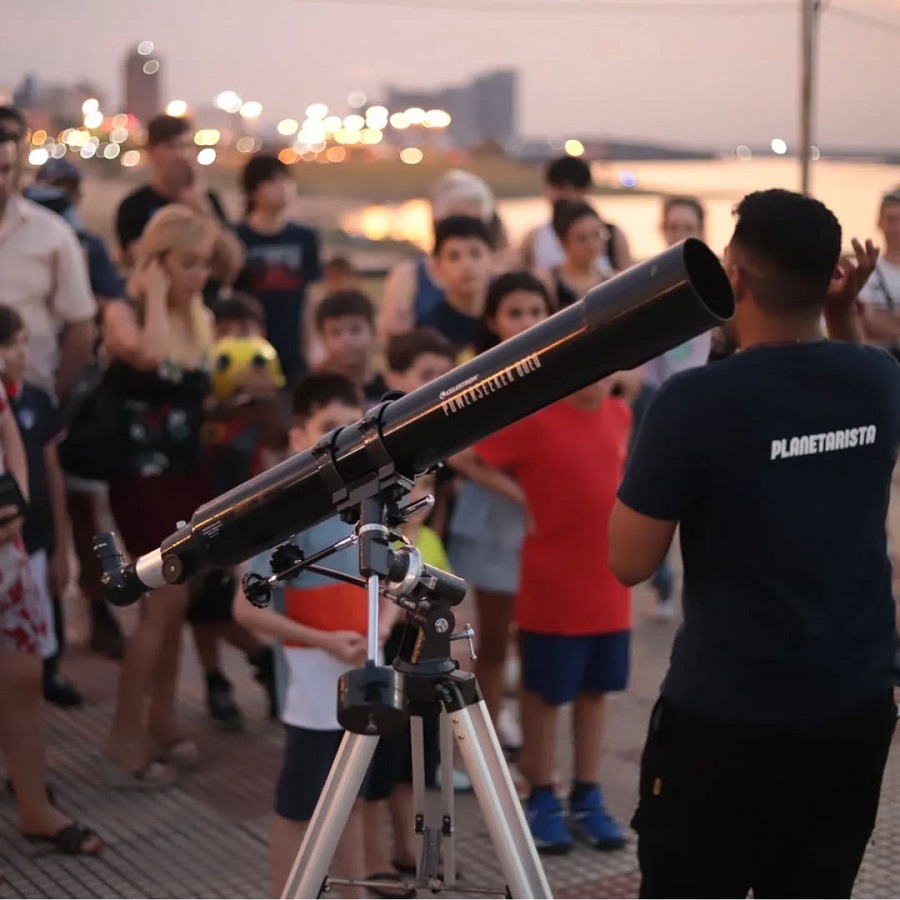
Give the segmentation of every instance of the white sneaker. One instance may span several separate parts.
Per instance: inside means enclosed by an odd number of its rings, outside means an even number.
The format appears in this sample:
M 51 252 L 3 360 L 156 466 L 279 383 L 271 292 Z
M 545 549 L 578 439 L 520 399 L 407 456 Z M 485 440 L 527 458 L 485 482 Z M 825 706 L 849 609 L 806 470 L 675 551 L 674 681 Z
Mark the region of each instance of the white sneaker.
M 504 706 L 499 715 L 496 725 L 496 730 L 501 746 L 508 749 L 521 749 L 523 740 L 521 726 L 516 717 L 511 709 Z

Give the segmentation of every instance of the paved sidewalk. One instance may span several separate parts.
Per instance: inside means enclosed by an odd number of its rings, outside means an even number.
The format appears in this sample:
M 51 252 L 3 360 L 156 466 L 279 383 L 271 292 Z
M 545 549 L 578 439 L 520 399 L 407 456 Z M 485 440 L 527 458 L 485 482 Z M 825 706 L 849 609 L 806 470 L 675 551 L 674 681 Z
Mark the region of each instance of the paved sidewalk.
M 205 762 L 166 793 L 114 792 L 105 787 L 98 767 L 98 752 L 109 723 L 117 676 L 116 665 L 72 649 L 65 668 L 90 699 L 83 709 L 69 713 L 51 711 L 49 725 L 51 779 L 62 808 L 97 829 L 108 844 L 97 859 L 34 855 L 33 848 L 17 836 L 13 803 L 9 796 L 0 796 L 0 814 L 5 839 L 0 844 L 0 897 L 262 897 L 268 892 L 266 838 L 274 784 L 280 761 L 280 728 L 265 718 L 263 694 L 251 680 L 248 665 L 234 653 L 226 656 L 228 674 L 237 683 L 238 697 L 250 724 L 245 734 L 227 734 L 215 729 L 207 718 L 193 648 L 187 639 L 181 700 L 185 727 L 198 741 Z M 647 721 L 676 626 L 647 621 L 648 593 L 637 591 L 632 689 L 611 699 L 603 782 L 609 806 L 626 823 L 634 807 L 639 757 Z M 544 861 L 556 897 L 635 897 L 639 885 L 633 836 L 626 849 L 611 854 L 580 848 L 569 856 Z M 897 737 L 885 779 L 879 821 L 855 890 L 858 897 L 900 897 L 900 745 Z M 457 799 L 459 861 L 469 883 L 501 886 L 495 855 L 473 796 L 465 794 Z

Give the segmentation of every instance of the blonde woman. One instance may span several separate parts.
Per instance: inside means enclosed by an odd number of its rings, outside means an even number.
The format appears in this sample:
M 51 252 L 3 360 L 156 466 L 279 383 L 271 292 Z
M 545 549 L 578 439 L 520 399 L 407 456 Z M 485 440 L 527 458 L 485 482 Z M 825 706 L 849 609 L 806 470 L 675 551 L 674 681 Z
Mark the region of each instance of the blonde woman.
M 138 246 L 135 269 L 128 283 L 128 301 L 111 301 L 104 310 L 104 340 L 109 362 L 107 378 L 126 400 L 122 473 L 110 479 L 110 499 L 114 516 L 130 555 L 136 556 L 151 551 L 209 496 L 209 479 L 202 465 L 200 429 L 204 404 L 210 390 L 209 365 L 214 336 L 212 317 L 200 294 L 209 274 L 216 235 L 205 220 L 187 207 L 175 204 L 162 208 L 149 222 Z M 129 638 L 121 670 L 116 711 L 106 750 L 110 779 L 124 786 L 153 787 L 170 783 L 174 774 L 168 763 L 194 760 L 197 747 L 182 737 L 175 721 L 175 699 L 181 629 L 188 598 L 187 585 L 162 586 L 141 602 L 139 622 Z

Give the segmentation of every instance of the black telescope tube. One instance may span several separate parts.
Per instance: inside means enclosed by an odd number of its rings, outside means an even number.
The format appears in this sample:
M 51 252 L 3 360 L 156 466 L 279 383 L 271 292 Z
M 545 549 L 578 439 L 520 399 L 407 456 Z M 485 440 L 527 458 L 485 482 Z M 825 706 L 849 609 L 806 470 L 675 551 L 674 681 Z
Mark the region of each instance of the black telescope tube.
M 335 431 L 321 445 L 298 454 L 197 509 L 189 523 L 166 539 L 159 549 L 137 560 L 132 568 L 138 582 L 149 590 L 165 582 L 180 583 L 204 565 L 228 566 L 238 564 L 338 512 L 343 488 L 369 484 L 369 497 L 379 488 L 374 469 L 383 465 L 410 479 L 490 434 L 616 371 L 631 369 L 729 319 L 735 304 L 730 283 L 716 256 L 701 241 L 691 238 L 593 288 L 582 300 L 415 391 L 381 406 L 378 416 Z M 110 595 L 111 602 L 129 603 L 136 599 L 129 590 L 127 598 Z

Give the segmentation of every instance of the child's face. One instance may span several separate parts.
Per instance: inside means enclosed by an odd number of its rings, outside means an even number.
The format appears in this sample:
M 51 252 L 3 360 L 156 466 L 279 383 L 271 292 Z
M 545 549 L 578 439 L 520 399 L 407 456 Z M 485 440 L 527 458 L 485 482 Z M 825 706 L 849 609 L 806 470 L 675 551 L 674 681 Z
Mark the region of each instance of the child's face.
M 499 304 L 496 312 L 487 322 L 488 327 L 501 341 L 505 341 L 521 333 L 546 318 L 548 314 L 547 303 L 543 296 L 533 291 L 515 290 L 503 297 Z
M 257 322 L 250 320 L 220 319 L 216 319 L 215 324 L 215 331 L 216 339 L 219 340 L 226 338 L 265 338 L 263 330 Z
M 481 239 L 472 237 L 446 239 L 434 259 L 435 270 L 448 295 L 470 297 L 475 296 L 486 291 L 491 272 L 492 262 L 490 249 Z
M 276 214 L 282 212 L 291 204 L 296 194 L 296 184 L 290 176 L 282 175 L 260 184 L 256 189 L 253 200 L 254 209 L 271 214 Z
M 367 363 L 374 345 L 374 331 L 367 319 L 362 316 L 353 315 L 326 319 L 322 322 L 321 329 L 322 344 L 329 360 L 341 366 L 361 366 Z
M 28 332 L 23 328 L 18 331 L 4 344 L 0 348 L 0 364 L 4 378 L 9 381 L 20 382 L 24 377 L 28 361 Z
M 431 352 L 426 352 L 418 355 L 406 371 L 389 373 L 388 381 L 392 389 L 407 392 L 413 391 L 450 371 L 454 366 L 454 361 L 447 357 Z
M 336 428 L 351 425 L 360 419 L 363 414 L 361 407 L 348 406 L 336 399 L 315 409 L 304 422 L 295 417 L 294 422 L 290 430 L 290 445 L 292 453 L 296 453 L 311 447 Z

